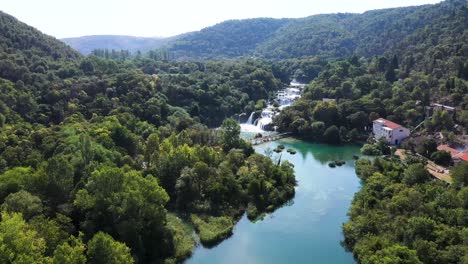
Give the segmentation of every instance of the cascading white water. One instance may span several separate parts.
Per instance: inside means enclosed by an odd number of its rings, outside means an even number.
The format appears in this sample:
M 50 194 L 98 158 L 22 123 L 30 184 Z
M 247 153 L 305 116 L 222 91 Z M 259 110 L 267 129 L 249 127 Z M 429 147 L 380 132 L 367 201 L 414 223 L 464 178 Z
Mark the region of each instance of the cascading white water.
M 249 117 L 245 124 L 253 124 L 253 117 L 255 113 L 256 112 L 252 112 Z
M 257 128 L 264 130 L 266 126 L 272 123 L 272 119 L 274 115 L 274 113 L 272 110 L 272 106 L 269 106 L 262 111 L 259 119 L 257 119 L 256 124 Z
M 259 133 L 265 132 L 265 129 L 271 129 L 271 127 L 266 127 L 271 124 L 273 117 L 277 114 L 272 110 L 276 109 L 281 111 L 285 107 L 290 105 L 301 97 L 299 88 L 290 87 L 280 91 L 277 93 L 276 100 L 279 105 L 277 108 L 270 104 L 264 109 L 262 111 L 258 119 L 253 120 L 255 112 L 251 113 L 248 119 L 244 124 L 240 124 L 242 132 L 246 132 Z
M 240 124 L 242 133 L 243 132 L 254 133 L 260 133 L 264 132 L 263 130 L 256 125 L 258 119 L 255 120 L 253 119 L 255 112 L 252 112 L 248 119 L 245 123 L 241 124 Z
M 266 126 L 272 123 L 272 119 L 267 117 L 265 118 L 263 118 L 259 119 L 256 126 L 260 129 L 263 130 L 267 127 Z

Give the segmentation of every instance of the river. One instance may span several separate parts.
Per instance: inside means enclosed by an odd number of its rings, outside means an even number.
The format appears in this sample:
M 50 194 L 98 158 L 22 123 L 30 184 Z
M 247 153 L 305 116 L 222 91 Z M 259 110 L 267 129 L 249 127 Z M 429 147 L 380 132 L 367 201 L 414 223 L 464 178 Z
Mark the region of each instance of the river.
M 341 226 L 347 219 L 346 214 L 354 194 L 360 187 L 360 181 L 354 171 L 354 163 L 352 156 L 359 153 L 359 146 L 350 145 L 342 146 L 332 146 L 320 144 L 313 144 L 293 139 L 285 139 L 278 141 L 255 146 L 256 151 L 263 154 L 266 148 L 274 149 L 279 143 L 285 145 L 286 149 L 291 148 L 296 150 L 298 154 L 292 155 L 284 151 L 282 155 L 282 160 L 287 160 L 294 164 L 297 182 L 296 195 L 291 202 L 267 216 L 262 220 L 252 223 L 244 215 L 236 225 L 232 236 L 215 247 L 210 249 L 199 246 L 194 250 L 192 257 L 184 263 L 190 264 L 207 263 L 245 264 L 306 263 L 317 263 L 350 264 L 355 262 L 351 253 L 347 252 L 340 244 L 343 239 Z M 346 164 L 340 167 L 330 168 L 328 162 L 338 159 L 345 160 Z M 276 153 L 273 158 L 277 157 Z

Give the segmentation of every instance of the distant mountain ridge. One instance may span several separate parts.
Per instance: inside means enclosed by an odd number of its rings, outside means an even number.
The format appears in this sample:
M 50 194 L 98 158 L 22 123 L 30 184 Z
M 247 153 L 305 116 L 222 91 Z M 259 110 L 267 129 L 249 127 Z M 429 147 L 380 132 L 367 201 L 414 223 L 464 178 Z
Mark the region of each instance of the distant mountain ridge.
M 369 11 L 361 14 L 325 14 L 296 19 L 277 19 L 265 18 L 227 21 L 184 36 L 168 43 L 168 50 L 178 58 L 210 59 L 215 58 L 232 58 L 248 56 L 281 59 L 317 56 L 331 58 L 340 58 L 355 55 L 369 57 L 407 48 L 411 49 L 414 44 L 407 41 L 427 41 L 427 29 L 437 30 L 445 33 L 449 32 L 448 38 L 454 39 L 466 38 L 466 28 L 468 28 L 468 2 L 464 0 L 447 0 L 437 4 L 386 9 Z M 434 39 L 436 45 L 441 39 Z
M 447 0 L 437 4 L 395 8 L 368 11 L 361 14 L 344 13 L 315 15 L 304 18 L 288 19 L 260 18 L 225 21 L 198 31 L 167 38 L 146 38 L 127 36 L 90 36 L 62 39 L 65 43 L 85 54 L 89 54 L 93 49 L 126 50 L 133 52 L 139 50 L 143 52 L 163 48 L 169 52 L 172 58 L 201 60 L 212 59 L 232 59 L 244 57 L 257 57 L 271 59 L 284 59 L 313 57 L 332 58 L 342 58 L 354 55 L 368 57 L 390 53 L 410 54 L 416 52 L 429 53 L 425 50 L 415 50 L 422 47 L 417 43 L 423 42 L 430 50 L 445 42 L 451 47 L 450 53 L 456 53 L 461 49 L 454 44 L 464 43 L 468 43 L 468 0 Z
M 93 35 L 89 36 L 85 36 L 72 38 L 66 38 L 60 39 L 64 42 L 81 53 L 86 55 L 91 53 L 94 49 L 122 50 L 129 50 L 130 52 L 134 52 L 139 51 L 144 52 L 152 49 L 156 49 L 161 47 L 166 44 L 170 41 L 177 39 L 177 36 L 175 37 L 162 38 L 158 37 L 140 37 L 120 35 Z

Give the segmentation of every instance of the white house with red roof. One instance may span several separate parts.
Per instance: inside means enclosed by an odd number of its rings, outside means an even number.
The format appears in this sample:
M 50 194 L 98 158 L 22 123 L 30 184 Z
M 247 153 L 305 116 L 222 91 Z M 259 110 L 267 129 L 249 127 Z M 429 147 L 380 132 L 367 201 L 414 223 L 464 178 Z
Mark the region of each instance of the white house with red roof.
M 405 138 L 409 137 L 410 133 L 410 130 L 398 124 L 388 120 L 381 118 L 379 118 L 373 121 L 373 133 L 375 139 L 379 139 L 384 138 L 389 144 L 396 145 L 400 144 Z

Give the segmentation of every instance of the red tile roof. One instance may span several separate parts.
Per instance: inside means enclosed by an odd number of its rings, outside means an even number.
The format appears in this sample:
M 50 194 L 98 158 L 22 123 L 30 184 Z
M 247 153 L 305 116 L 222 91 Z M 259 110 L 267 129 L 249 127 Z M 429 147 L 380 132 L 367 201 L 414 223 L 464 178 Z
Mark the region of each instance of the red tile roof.
M 447 145 L 439 145 L 437 148 L 437 150 L 442 151 L 442 150 L 450 152 L 451 156 L 454 157 L 458 155 L 459 153 L 460 155 L 460 151 L 457 150 L 452 148 Z
M 468 161 L 468 153 L 464 153 L 463 155 L 459 156 L 459 158 L 465 161 Z
M 383 118 L 379 118 L 373 121 L 379 121 L 383 122 L 385 126 L 391 129 L 395 129 L 400 127 L 402 126 L 398 124 L 391 121 L 387 120 Z
M 447 145 L 439 145 L 437 148 L 438 151 L 442 150 L 450 152 L 452 158 L 460 159 L 466 161 L 468 161 L 468 153 L 465 153 L 452 148 Z

